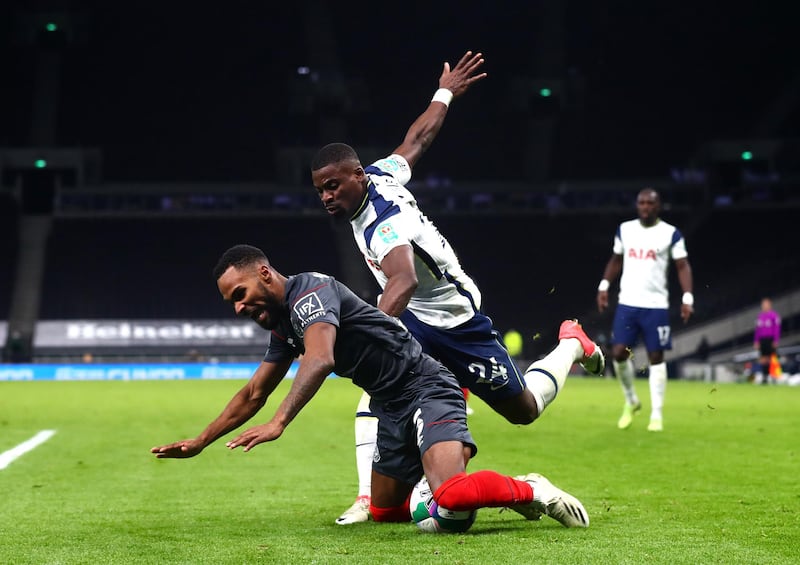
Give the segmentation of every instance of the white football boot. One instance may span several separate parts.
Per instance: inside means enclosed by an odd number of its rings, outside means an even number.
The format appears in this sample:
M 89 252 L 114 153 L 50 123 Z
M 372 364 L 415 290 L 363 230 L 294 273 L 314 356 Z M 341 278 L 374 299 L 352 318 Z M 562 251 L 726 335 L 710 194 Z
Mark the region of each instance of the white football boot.
M 566 527 L 589 527 L 589 517 L 587 511 L 578 499 L 553 485 L 549 480 L 539 474 L 531 473 L 527 475 L 514 477 L 518 480 L 527 482 L 533 487 L 534 499 L 530 504 L 514 506 L 510 508 L 531 520 L 539 520 L 543 514 L 556 520 Z
M 356 523 L 369 521 L 370 517 L 369 512 L 370 500 L 370 496 L 359 496 L 355 501 L 352 506 L 345 511 L 342 515 L 335 520 L 335 523 L 339 525 L 346 525 Z

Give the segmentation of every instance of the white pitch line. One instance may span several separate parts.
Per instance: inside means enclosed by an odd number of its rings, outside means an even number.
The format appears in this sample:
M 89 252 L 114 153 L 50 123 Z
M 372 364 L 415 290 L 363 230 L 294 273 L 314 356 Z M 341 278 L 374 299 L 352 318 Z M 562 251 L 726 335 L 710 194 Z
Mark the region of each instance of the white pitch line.
M 52 437 L 57 432 L 54 430 L 42 430 L 31 438 L 9 450 L 0 454 L 0 470 L 4 469 L 17 459 L 26 453 L 34 449 Z

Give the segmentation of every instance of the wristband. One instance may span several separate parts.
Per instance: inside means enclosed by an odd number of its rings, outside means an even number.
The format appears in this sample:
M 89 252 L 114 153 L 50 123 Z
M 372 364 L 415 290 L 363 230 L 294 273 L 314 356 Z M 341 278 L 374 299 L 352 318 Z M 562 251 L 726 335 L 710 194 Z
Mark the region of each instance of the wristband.
M 606 279 L 602 279 L 599 284 L 598 287 L 598 291 L 608 291 L 608 290 L 610 286 L 610 282 Z
M 440 102 L 448 107 L 453 98 L 453 93 L 449 89 L 443 88 L 439 88 L 432 97 L 431 102 Z
M 692 293 L 690 292 L 684 292 L 682 296 L 682 304 L 686 305 L 693 306 L 694 302 L 694 298 Z

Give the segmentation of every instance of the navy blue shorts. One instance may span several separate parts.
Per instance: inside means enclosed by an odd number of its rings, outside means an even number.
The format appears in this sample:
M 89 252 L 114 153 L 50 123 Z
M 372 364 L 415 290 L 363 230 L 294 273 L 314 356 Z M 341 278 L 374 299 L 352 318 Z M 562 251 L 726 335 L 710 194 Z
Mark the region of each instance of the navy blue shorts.
M 434 443 L 446 441 L 458 441 L 470 447 L 474 456 L 477 452 L 477 447 L 467 427 L 466 416 L 466 404 L 459 385 L 450 373 L 443 366 L 438 374 L 419 376 L 417 384 L 402 393 L 399 397 L 386 401 L 371 400 L 370 409 L 378 419 L 377 445 L 373 461 L 373 470 L 379 473 L 411 485 L 416 484 L 423 475 L 422 456 Z
M 672 348 L 668 309 L 641 308 L 622 305 L 618 305 L 614 318 L 612 332 L 612 344 L 622 344 L 633 348 L 638 342 L 638 337 L 642 336 L 645 347 L 648 352 L 668 350 Z
M 522 394 L 526 387 L 519 370 L 506 349 L 497 331 L 493 329 L 491 319 L 482 314 L 476 314 L 470 321 L 451 329 L 443 329 L 430 326 L 418 320 L 408 309 L 399 317 L 415 338 L 421 343 L 423 350 L 451 370 L 462 387 L 468 387 L 470 391 L 490 405 L 497 401 L 504 400 Z

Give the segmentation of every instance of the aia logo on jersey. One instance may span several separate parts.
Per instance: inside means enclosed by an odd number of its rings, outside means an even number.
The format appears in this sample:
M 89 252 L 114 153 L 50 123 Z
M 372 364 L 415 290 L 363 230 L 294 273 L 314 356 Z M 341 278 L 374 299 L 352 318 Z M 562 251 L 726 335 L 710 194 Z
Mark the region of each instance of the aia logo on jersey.
M 628 249 L 628 257 L 633 259 L 656 260 L 657 258 L 656 250 L 650 249 Z

